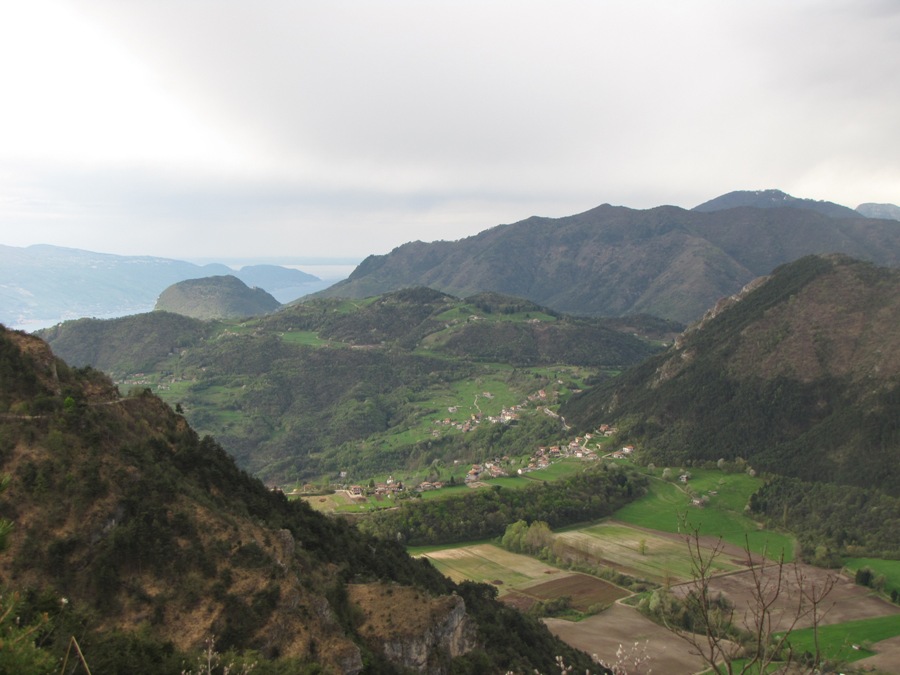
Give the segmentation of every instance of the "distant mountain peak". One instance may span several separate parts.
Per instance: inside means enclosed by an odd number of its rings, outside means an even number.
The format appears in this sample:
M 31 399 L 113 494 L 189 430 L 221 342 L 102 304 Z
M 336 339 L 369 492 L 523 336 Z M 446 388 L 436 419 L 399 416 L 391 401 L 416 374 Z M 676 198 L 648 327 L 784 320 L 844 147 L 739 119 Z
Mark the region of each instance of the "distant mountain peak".
M 864 203 L 859 205 L 856 209 L 858 213 L 868 218 L 874 218 L 900 221 L 900 206 L 889 203 Z
M 224 275 L 185 280 L 172 285 L 161 293 L 155 307 L 156 310 L 163 310 L 199 319 L 239 318 L 267 314 L 279 308 L 280 304 L 275 298 L 261 288 L 249 288 L 243 281 L 232 275 Z
M 765 189 L 763 190 L 746 190 L 730 192 L 696 206 L 691 210 L 699 212 L 710 212 L 742 207 L 765 208 L 780 208 L 787 207 L 811 210 L 833 218 L 849 218 L 858 217 L 858 213 L 852 209 L 829 201 L 800 198 L 794 197 L 778 189 Z

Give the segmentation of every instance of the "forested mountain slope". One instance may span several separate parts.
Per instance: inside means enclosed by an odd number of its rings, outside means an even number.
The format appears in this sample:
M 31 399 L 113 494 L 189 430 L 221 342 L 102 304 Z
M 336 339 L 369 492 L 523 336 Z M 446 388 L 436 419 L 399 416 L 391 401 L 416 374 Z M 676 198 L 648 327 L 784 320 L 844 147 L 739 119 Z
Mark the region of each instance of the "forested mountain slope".
M 211 319 L 251 317 L 271 313 L 282 305 L 271 295 L 261 288 L 250 288 L 234 275 L 220 275 L 181 281 L 166 288 L 157 300 L 154 310 L 168 311 L 203 320 Z
M 693 212 L 669 205 L 645 210 L 603 205 L 581 214 L 556 219 L 535 217 L 510 225 L 502 225 L 455 242 L 407 243 L 384 255 L 370 256 L 346 279 L 320 293 L 328 297 L 360 298 L 410 286 L 427 286 L 462 297 L 484 290 L 524 297 L 558 311 L 575 314 L 612 316 L 645 313 L 684 322 L 695 320 L 722 297 L 733 294 L 752 279 L 771 272 L 774 267 L 813 253 L 841 253 L 887 266 L 900 265 L 900 227 L 896 221 L 869 219 L 835 204 L 827 216 L 820 212 L 823 203 L 791 198 L 778 208 L 740 207 Z
M 56 358 L 39 338 L 0 329 L 0 470 L 10 481 L 0 500 L 0 517 L 12 523 L 8 549 L 0 555 L 0 581 L 5 604 L 18 592 L 18 605 L 0 618 L 0 630 L 6 631 L 13 615 L 18 626 L 37 625 L 35 636 L 57 670 L 71 637 L 75 635 L 92 672 L 171 673 L 190 668 L 208 640 L 236 664 L 257 662 L 255 673 L 450 671 L 463 673 L 551 670 L 557 653 L 585 668 L 589 661 L 552 637 L 540 623 L 496 603 L 493 589 L 475 584 L 454 585 L 426 563 L 409 558 L 398 543 L 368 537 L 342 521 L 325 519 L 301 502 L 290 502 L 241 471 L 212 438 L 199 438 L 182 417 L 148 392 L 121 399 L 111 382 L 97 371 L 73 369 Z M 4 641 L 4 664 L 18 642 Z M 390 608 L 393 621 L 379 623 L 371 617 L 385 615 Z
M 900 491 L 900 272 L 840 256 L 812 256 L 784 266 L 736 297 L 725 301 L 677 340 L 674 346 L 622 375 L 619 379 L 575 397 L 562 410 L 570 422 L 583 427 L 618 420 L 628 438 L 639 446 L 644 459 L 667 465 L 743 457 L 756 468 L 813 481 L 826 481 L 882 488 L 895 495 Z

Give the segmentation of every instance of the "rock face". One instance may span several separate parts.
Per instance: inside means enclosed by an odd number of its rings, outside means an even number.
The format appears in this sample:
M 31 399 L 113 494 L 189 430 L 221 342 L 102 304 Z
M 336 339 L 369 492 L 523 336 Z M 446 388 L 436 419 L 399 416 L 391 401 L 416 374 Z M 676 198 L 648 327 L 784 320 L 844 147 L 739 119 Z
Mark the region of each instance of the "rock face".
M 354 603 L 365 608 L 365 620 L 360 631 L 373 649 L 378 649 L 394 664 L 418 672 L 439 675 L 443 673 L 450 658 L 463 655 L 477 646 L 474 623 L 467 613 L 464 600 L 458 596 L 431 597 L 408 587 L 380 584 L 358 584 L 350 587 L 350 596 Z

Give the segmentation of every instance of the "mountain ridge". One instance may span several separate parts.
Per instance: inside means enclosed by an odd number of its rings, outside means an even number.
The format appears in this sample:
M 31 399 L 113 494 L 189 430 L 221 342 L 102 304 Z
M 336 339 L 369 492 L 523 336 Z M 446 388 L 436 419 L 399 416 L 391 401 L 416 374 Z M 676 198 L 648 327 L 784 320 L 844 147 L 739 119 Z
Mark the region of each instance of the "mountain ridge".
M 481 291 L 493 291 L 526 298 L 557 311 L 573 314 L 617 316 L 646 313 L 686 323 L 696 319 L 719 299 L 732 294 L 748 282 L 779 265 L 812 253 L 842 253 L 888 266 L 900 266 L 900 230 L 895 221 L 868 219 L 846 208 L 854 217 L 829 217 L 807 207 L 762 208 L 745 206 L 709 211 L 689 211 L 672 205 L 640 210 L 605 204 L 580 214 L 555 219 L 532 217 L 517 223 L 497 226 L 456 242 L 409 242 L 384 255 L 367 257 L 348 278 L 316 294 L 320 297 L 360 298 L 422 284 L 463 298 Z
M 629 439 L 644 450 L 644 460 L 671 465 L 742 458 L 758 469 L 811 480 L 877 487 L 898 495 L 896 459 L 900 451 L 900 339 L 895 328 L 900 324 L 900 271 L 835 255 L 806 257 L 783 266 L 709 312 L 702 321 L 688 329 L 670 348 L 625 373 L 616 381 L 577 395 L 561 411 L 571 423 L 581 426 L 620 419 Z

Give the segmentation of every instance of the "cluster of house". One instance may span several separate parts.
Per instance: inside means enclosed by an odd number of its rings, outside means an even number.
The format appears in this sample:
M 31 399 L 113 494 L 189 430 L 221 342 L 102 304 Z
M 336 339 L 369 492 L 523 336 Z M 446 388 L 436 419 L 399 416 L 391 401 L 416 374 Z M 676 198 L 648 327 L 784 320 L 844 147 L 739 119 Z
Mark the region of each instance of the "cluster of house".
M 588 447 L 597 436 L 610 437 L 618 431 L 614 426 L 603 424 L 595 432 L 576 437 L 567 444 L 538 447 L 528 460 L 527 465 L 517 470 L 519 475 L 548 467 L 553 461 L 565 458 L 578 458 L 586 460 L 595 460 L 599 458 L 596 449 L 600 446 L 594 441 L 594 448 Z M 504 466 L 509 466 L 510 456 L 504 456 L 473 465 L 467 472 L 464 480 L 467 485 L 509 475 Z M 368 494 L 383 495 L 398 494 L 406 489 L 401 481 L 395 481 L 391 476 L 384 483 L 370 484 L 368 488 L 358 485 L 351 485 L 348 490 L 351 497 L 362 497 Z M 448 484 L 443 481 L 423 481 L 411 489 L 417 492 L 425 492 L 443 488 Z M 627 446 L 606 456 L 619 459 L 629 457 L 634 451 L 634 446 Z M 521 406 L 515 406 L 509 410 L 505 409 L 498 418 L 488 417 L 491 421 L 503 422 L 504 414 L 516 415 Z M 473 416 L 473 421 L 482 419 L 481 415 Z M 456 407 L 450 407 L 450 413 L 456 412 Z M 535 396 L 545 395 L 543 391 Z M 342 478 L 347 474 L 342 471 Z M 444 422 L 450 424 L 449 419 Z
M 351 497 L 362 497 L 368 494 L 383 495 L 396 494 L 404 491 L 405 487 L 401 481 L 397 481 L 390 475 L 385 482 L 372 484 L 367 489 L 361 485 L 352 485 L 347 489 Z
M 472 430 L 485 420 L 495 424 L 499 423 L 508 424 L 519 419 L 520 412 L 524 406 L 520 404 L 509 407 L 504 407 L 498 416 L 486 416 L 480 412 L 471 414 L 469 418 L 463 421 L 455 421 L 449 417 L 442 419 L 435 420 L 433 424 L 446 427 L 451 427 L 463 432 L 467 432 Z M 448 413 L 455 414 L 459 411 L 459 406 L 449 406 Z M 490 399 L 494 396 L 489 392 L 484 392 L 480 395 L 486 398 Z M 436 437 L 440 435 L 440 431 L 436 429 L 432 431 L 432 436 Z
M 614 459 L 624 459 L 630 457 L 634 452 L 634 446 L 629 445 L 623 447 L 619 450 L 612 453 L 608 456 Z
M 509 462 L 509 456 L 505 456 L 501 459 L 496 459 L 480 464 L 473 464 L 465 477 L 466 484 L 484 480 L 506 476 L 509 474 L 501 467 L 501 462 Z
M 589 460 L 597 460 L 598 456 L 595 450 L 588 447 L 588 443 L 593 438 L 593 434 L 589 433 L 583 436 L 577 437 L 566 445 L 540 446 L 529 459 L 527 466 L 518 470 L 519 475 L 548 467 L 555 460 L 571 457 Z

